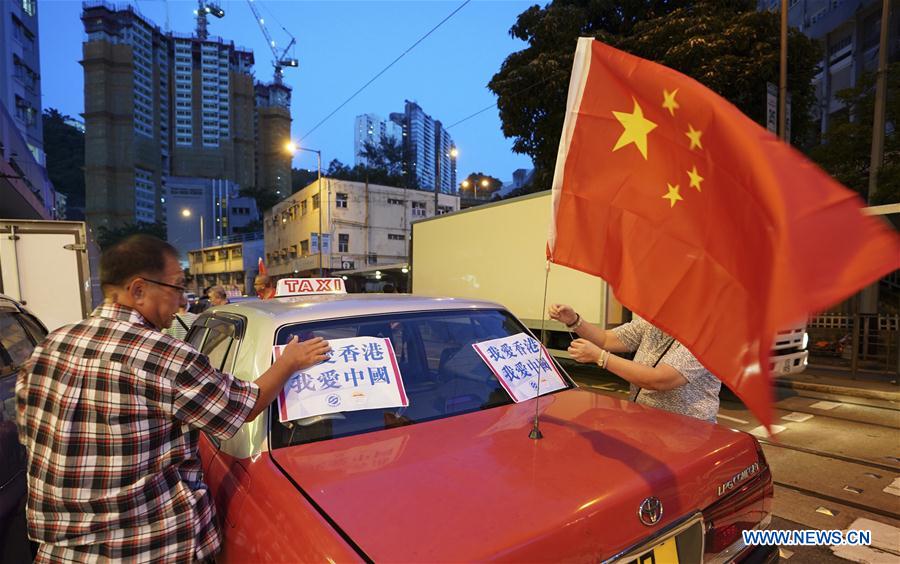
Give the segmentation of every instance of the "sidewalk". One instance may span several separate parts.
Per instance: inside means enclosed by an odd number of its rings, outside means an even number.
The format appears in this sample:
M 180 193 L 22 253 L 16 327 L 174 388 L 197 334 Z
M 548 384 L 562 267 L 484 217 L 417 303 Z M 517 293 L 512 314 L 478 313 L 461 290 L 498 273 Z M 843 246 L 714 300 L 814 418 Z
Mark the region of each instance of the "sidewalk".
M 885 400 L 896 402 L 900 402 L 900 387 L 897 383 L 897 375 L 868 372 L 858 372 L 854 380 L 850 371 L 842 368 L 816 365 L 810 365 L 801 374 L 781 376 L 775 378 L 776 385 L 782 387 L 855 397 Z

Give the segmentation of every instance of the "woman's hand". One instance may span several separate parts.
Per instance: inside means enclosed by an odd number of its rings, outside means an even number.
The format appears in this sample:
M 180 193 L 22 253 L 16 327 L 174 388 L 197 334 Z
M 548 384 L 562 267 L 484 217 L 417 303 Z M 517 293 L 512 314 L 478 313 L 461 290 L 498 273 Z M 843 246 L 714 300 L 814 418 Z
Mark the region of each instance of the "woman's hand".
M 574 324 L 577 320 L 577 315 L 570 305 L 563 304 L 551 304 L 548 310 L 548 314 L 550 318 L 560 322 L 568 326 Z
M 584 363 L 595 363 L 599 360 L 602 349 L 596 345 L 585 339 L 580 338 L 573 341 L 568 348 L 568 352 L 577 362 Z

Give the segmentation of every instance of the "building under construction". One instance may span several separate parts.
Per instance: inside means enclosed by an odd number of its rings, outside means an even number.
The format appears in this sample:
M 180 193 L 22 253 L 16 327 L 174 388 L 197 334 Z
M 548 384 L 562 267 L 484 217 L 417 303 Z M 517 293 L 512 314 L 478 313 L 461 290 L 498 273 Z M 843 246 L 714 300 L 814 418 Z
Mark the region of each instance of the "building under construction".
M 85 166 L 87 219 L 93 228 L 119 226 L 130 223 L 163 221 L 167 218 L 166 203 L 169 184 L 175 184 L 179 178 L 208 179 L 240 189 L 253 188 L 283 193 L 290 190 L 290 155 L 283 150 L 290 133 L 290 88 L 278 81 L 267 84 L 255 83 L 253 73 L 254 53 L 224 39 L 207 35 L 205 14 L 198 14 L 198 30 L 191 36 L 161 30 L 131 6 L 120 8 L 101 2 L 84 3 L 82 20 L 87 37 L 83 47 L 86 148 Z M 207 227 L 208 236 L 228 235 L 228 214 L 221 220 Z

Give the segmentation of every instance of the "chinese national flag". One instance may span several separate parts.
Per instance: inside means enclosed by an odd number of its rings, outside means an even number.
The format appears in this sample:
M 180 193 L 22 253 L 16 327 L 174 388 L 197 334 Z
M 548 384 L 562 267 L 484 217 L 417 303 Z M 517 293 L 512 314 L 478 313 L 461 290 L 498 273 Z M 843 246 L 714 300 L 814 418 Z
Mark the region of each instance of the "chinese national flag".
M 553 187 L 553 215 L 547 248 L 550 261 L 604 278 L 623 304 L 683 343 L 714 374 L 730 387 L 765 425 L 770 425 L 772 396 L 768 358 L 776 331 L 838 302 L 900 266 L 900 236 L 881 219 L 862 214 L 862 200 L 709 89 L 678 72 L 586 38 L 578 42 Z

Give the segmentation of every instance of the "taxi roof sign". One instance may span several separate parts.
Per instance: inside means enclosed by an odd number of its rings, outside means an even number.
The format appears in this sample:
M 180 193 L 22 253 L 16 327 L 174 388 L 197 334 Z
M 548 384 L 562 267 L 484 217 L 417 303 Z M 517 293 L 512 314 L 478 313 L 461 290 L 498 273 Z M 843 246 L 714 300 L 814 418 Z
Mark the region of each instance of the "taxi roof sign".
M 308 295 L 347 294 L 346 289 L 342 278 L 286 278 L 277 281 L 275 297 L 280 297 Z

